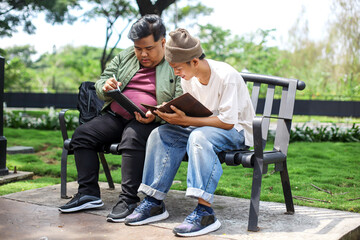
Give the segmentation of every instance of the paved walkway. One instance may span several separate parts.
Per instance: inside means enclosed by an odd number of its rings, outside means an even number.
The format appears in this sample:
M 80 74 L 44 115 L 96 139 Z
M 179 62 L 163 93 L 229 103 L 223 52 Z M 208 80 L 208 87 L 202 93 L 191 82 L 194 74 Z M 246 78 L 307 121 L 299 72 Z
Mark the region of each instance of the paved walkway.
M 170 215 L 168 219 L 159 223 L 135 227 L 130 227 L 120 223 L 109 223 L 105 221 L 105 217 L 116 202 L 121 185 L 116 184 L 116 190 L 109 190 L 106 183 L 101 183 L 102 197 L 105 204 L 101 209 L 77 213 L 63 214 L 58 212 L 57 207 L 69 201 L 60 197 L 60 185 L 53 186 L 6 195 L 0 197 L 0 239 L 4 240 L 11 239 L 31 240 L 62 239 L 111 239 L 128 240 L 137 239 L 153 240 L 181 239 L 173 235 L 172 228 L 182 222 L 186 215 L 192 211 L 196 204 L 195 199 L 184 198 L 184 192 L 171 190 L 165 202 Z M 259 226 L 261 230 L 257 232 L 247 232 L 247 225 L 249 206 L 249 200 L 229 197 L 215 196 L 214 210 L 222 224 L 221 228 L 217 231 L 208 235 L 189 239 L 218 239 L 222 240 L 229 239 L 260 240 L 258 239 L 277 240 L 282 239 L 301 240 L 308 239 L 317 240 L 360 239 L 360 214 L 326 209 L 295 206 L 295 215 L 284 215 L 285 209 L 284 203 L 261 202 L 260 209 Z M 68 195 L 76 193 L 77 185 L 74 181 L 68 184 Z

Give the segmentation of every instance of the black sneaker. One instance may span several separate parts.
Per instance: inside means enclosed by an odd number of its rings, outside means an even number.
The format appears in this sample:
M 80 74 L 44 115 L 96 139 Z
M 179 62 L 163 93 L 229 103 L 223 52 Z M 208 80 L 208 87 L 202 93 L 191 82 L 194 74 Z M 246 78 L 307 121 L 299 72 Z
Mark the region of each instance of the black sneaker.
M 124 222 L 125 218 L 132 213 L 137 206 L 137 204 L 135 203 L 129 204 L 124 201 L 125 200 L 120 199 L 117 204 L 116 204 L 113 208 L 109 215 L 108 213 L 107 220 L 109 222 Z
M 65 213 L 78 211 L 86 209 L 98 208 L 103 206 L 104 204 L 100 198 L 98 197 L 87 195 L 82 195 L 84 194 L 77 193 L 69 202 L 64 205 L 59 207 L 59 211 L 63 212 Z

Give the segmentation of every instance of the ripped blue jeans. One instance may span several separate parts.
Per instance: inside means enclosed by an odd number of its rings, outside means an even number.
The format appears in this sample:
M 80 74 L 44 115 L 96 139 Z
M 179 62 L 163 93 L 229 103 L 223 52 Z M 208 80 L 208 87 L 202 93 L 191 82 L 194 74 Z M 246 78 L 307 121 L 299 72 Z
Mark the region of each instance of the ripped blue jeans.
M 222 167 L 217 155 L 220 151 L 226 151 L 245 148 L 244 131 L 239 132 L 235 129 L 227 130 L 209 126 L 201 127 L 182 127 L 177 125 L 165 124 L 153 130 L 147 141 L 145 163 L 142 180 L 141 184 L 138 191 L 160 200 L 164 199 L 171 186 L 178 169 L 186 153 L 188 154 L 187 189 L 186 196 L 197 198 L 201 198 L 210 203 L 213 203 L 213 196 L 220 178 L 223 172 Z

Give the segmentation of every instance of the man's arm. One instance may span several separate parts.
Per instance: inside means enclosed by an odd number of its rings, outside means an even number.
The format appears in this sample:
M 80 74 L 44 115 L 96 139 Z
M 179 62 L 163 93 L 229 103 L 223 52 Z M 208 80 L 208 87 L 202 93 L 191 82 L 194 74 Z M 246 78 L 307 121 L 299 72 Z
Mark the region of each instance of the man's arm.
M 171 106 L 172 110 L 176 113 L 163 113 L 157 110 L 155 112 L 157 115 L 167 122 L 171 124 L 179 125 L 184 126 L 197 126 L 195 127 L 210 126 L 220 128 L 227 130 L 233 129 L 234 125 L 235 124 L 230 124 L 222 122 L 217 116 L 203 117 L 192 117 L 186 116 L 184 112 L 180 110 L 173 106 Z
M 118 54 L 116 57 L 114 57 L 108 66 L 101 75 L 100 78 L 95 84 L 96 91 L 99 98 L 105 101 L 108 101 L 112 98 L 105 96 L 103 87 L 108 79 L 113 78 L 113 74 L 116 74 L 120 63 L 120 59 Z

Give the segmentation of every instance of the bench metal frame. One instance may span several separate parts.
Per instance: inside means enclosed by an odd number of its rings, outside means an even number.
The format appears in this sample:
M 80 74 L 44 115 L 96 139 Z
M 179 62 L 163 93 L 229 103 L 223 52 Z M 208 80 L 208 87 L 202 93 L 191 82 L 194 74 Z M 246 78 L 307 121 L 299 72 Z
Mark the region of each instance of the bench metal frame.
M 247 168 L 253 168 L 253 173 L 249 215 L 248 224 L 248 231 L 259 231 L 258 223 L 260 196 L 262 179 L 262 175 L 268 172 L 268 164 L 274 164 L 276 172 L 280 172 L 281 181 L 282 185 L 286 208 L 286 214 L 294 214 L 295 211 L 293 202 L 287 165 L 287 154 L 289 143 L 291 127 L 295 101 L 296 91 L 305 89 L 305 83 L 296 79 L 291 79 L 279 77 L 247 73 L 240 73 L 247 84 L 252 84 L 251 100 L 254 108 L 258 114 L 253 121 L 253 128 L 254 146 L 252 150 L 244 150 L 225 152 L 219 153 L 219 158 L 222 163 L 233 166 L 241 165 Z M 67 156 L 74 153 L 69 147 L 70 139 L 68 137 L 65 120 L 66 108 L 60 112 L 59 117 L 64 144 L 61 161 L 61 197 L 66 199 L 66 180 Z M 117 143 L 104 147 L 103 151 L 99 153 L 100 160 L 107 178 L 110 188 L 114 188 L 113 181 L 104 154 L 109 153 L 119 155 Z M 274 145 L 272 151 L 265 151 L 271 118 L 277 119 Z M 279 111 L 274 117 L 273 106 L 275 92 L 275 88 L 281 88 L 281 95 Z M 266 87 L 266 95 L 264 109 L 257 109 L 261 86 Z

